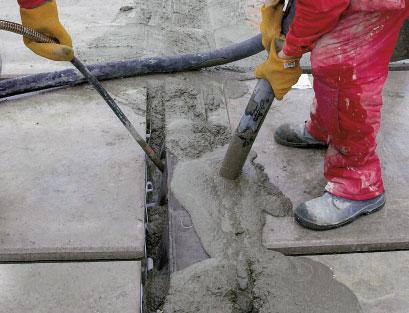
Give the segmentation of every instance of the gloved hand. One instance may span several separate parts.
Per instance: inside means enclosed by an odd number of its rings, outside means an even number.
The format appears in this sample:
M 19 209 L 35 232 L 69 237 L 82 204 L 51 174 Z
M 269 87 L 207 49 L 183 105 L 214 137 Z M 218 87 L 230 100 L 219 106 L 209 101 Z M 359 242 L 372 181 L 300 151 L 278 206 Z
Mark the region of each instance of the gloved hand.
M 262 21 L 260 25 L 260 30 L 262 34 L 262 43 L 265 49 L 269 52 L 272 41 L 276 38 L 281 38 L 285 39 L 283 35 L 281 35 L 283 14 L 284 14 L 283 9 L 283 4 L 280 4 L 280 0 L 275 0 L 270 3 L 262 6 L 261 11 Z
M 282 59 L 278 57 L 278 50 L 276 46 L 284 46 L 284 37 L 281 33 L 281 26 L 283 14 L 283 5 L 277 5 L 275 6 L 263 6 L 261 10 L 262 16 L 262 22 L 260 27 L 263 37 L 263 45 L 269 53 L 267 61 L 256 68 L 255 74 L 257 78 L 266 79 L 270 84 L 274 92 L 275 96 L 278 100 L 282 100 L 294 84 L 296 84 L 302 73 L 299 62 L 299 58 L 295 58 L 290 60 L 286 59 Z
M 74 57 L 74 52 L 72 48 L 72 42 L 71 38 L 59 21 L 57 7 L 55 0 L 52 0 L 32 9 L 28 9 L 20 8 L 20 13 L 23 26 L 24 25 L 32 28 L 48 36 L 58 40 L 59 44 L 37 43 L 25 37 L 23 39 L 26 46 L 35 53 L 43 57 L 56 61 L 71 61 Z

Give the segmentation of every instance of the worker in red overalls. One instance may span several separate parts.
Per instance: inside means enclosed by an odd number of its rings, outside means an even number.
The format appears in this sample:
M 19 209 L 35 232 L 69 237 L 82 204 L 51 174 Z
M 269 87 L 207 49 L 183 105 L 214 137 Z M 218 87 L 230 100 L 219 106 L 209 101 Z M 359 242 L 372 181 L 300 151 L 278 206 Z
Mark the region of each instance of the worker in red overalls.
M 279 0 L 268 0 L 262 10 L 263 20 L 261 26 L 263 37 L 263 43 L 270 52 L 268 61 L 257 68 L 256 77 L 268 79 L 279 99 L 283 97 L 300 76 L 299 59 L 304 53 L 311 51 L 311 58 L 315 96 L 309 121 L 300 125 L 285 124 L 276 129 L 275 138 L 278 143 L 291 147 L 308 148 L 329 147 L 325 159 L 324 173 L 328 182 L 324 196 L 303 203 L 295 209 L 295 218 L 303 226 L 317 230 L 325 230 L 342 226 L 361 216 L 375 212 L 384 206 L 385 198 L 380 161 L 376 152 L 376 137 L 380 127 L 383 87 L 388 75 L 388 66 L 403 22 L 409 15 L 409 0 L 297 0 L 295 17 L 285 40 L 284 48 L 278 53 L 274 39 L 280 36 L 280 19 L 282 8 Z
M 72 47 L 72 41 L 68 33 L 59 21 L 57 7 L 55 0 L 18 0 L 20 7 L 20 13 L 23 26 L 27 26 L 58 40 L 60 44 L 50 44 L 38 43 L 24 37 L 24 44 L 35 53 L 43 57 L 56 61 L 72 61 L 74 54 Z

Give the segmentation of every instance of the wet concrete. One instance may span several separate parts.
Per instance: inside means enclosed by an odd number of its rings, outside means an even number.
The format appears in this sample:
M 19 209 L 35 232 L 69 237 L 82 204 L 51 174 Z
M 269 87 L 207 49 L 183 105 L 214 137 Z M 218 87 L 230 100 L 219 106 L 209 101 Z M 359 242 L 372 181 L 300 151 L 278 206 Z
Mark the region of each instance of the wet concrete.
M 176 272 L 182 270 L 190 266 L 210 258 L 209 254 L 205 250 L 193 224 L 192 218 L 188 211 L 182 206 L 180 202 L 174 194 L 171 191 L 168 195 L 169 211 L 169 245 L 168 250 L 171 257 L 169 258 L 170 272 Z M 170 180 L 173 178 L 173 173 L 179 160 L 170 152 L 168 152 L 167 159 L 167 167 Z
M 271 183 L 261 167 L 254 163 L 248 162 L 239 181 L 226 181 L 218 175 L 230 133 L 226 107 L 227 99 L 239 99 L 247 89 L 245 83 L 226 84 L 228 77 L 217 75 L 208 75 L 205 83 L 197 78 L 199 74 L 190 74 L 167 79 L 166 89 L 168 97 L 165 103 L 166 136 L 167 149 L 172 167 L 169 173 L 170 259 L 172 270 L 169 294 L 165 303 L 164 312 L 281 312 L 285 310 L 293 312 L 360 312 L 360 306 L 352 292 L 334 280 L 329 269 L 303 259 L 288 258 L 278 253 L 267 250 L 262 245 L 262 230 L 266 215 L 286 217 L 290 214 L 290 201 Z M 231 85 L 228 92 L 223 92 L 226 85 Z
M 409 173 L 402 164 L 406 163 L 408 152 L 408 140 L 407 136 L 408 128 L 406 121 L 409 115 L 407 104 L 409 100 L 407 85 L 409 77 L 409 73 L 391 73 L 384 95 L 385 104 L 383 111 L 382 129 L 379 136 L 379 145 L 378 149 L 383 163 L 383 173 L 387 194 L 387 204 L 385 209 L 376 214 L 360 219 L 352 224 L 339 229 L 327 232 L 315 232 L 304 229 L 295 223 L 292 217 L 278 218 L 267 216 L 267 221 L 263 231 L 263 241 L 266 247 L 289 254 L 305 254 L 404 249 L 409 248 L 409 234 L 407 230 L 408 218 L 406 189 Z M 308 119 L 309 108 L 313 98 L 313 90 L 293 90 L 283 102 L 275 102 L 270 112 L 255 144 L 254 149 L 258 155 L 256 161 L 262 164 L 271 181 L 287 196 L 291 199 L 294 207 L 304 201 L 321 195 L 326 184 L 323 174 L 323 158 L 325 151 L 298 150 L 281 146 L 275 143 L 273 137 L 273 132 L 283 122 L 294 122 L 301 123 Z M 246 98 L 229 101 L 228 107 L 230 119 L 236 125 L 246 105 L 249 94 Z
M 183 246 L 183 241 L 179 241 L 178 251 L 188 258 L 192 247 L 201 249 L 202 255 L 195 259 L 184 260 L 175 266 L 170 297 L 165 312 L 207 312 L 250 311 L 250 304 L 267 312 L 282 311 L 301 312 L 348 312 L 360 311 L 356 299 L 350 291 L 332 279 L 332 273 L 325 267 L 310 261 L 288 259 L 277 253 L 260 248 L 261 238 L 261 227 L 254 233 L 254 225 L 248 225 L 245 218 L 250 211 L 242 210 L 231 214 L 247 227 L 253 227 L 249 243 L 256 241 L 261 257 L 257 260 L 245 254 L 233 262 L 213 252 L 212 259 L 189 266 L 209 256 L 193 224 L 189 211 L 184 210 L 182 219 L 175 220 L 182 230 L 190 229 L 182 238 L 192 237 L 193 246 Z M 254 5 L 255 1 L 226 1 L 221 3 L 213 1 L 136 1 L 116 3 L 96 11 L 91 9 L 95 5 L 100 6 L 100 2 L 79 0 L 61 3 L 61 13 L 63 21 L 72 32 L 79 56 L 89 62 L 157 54 L 162 55 L 188 51 L 197 51 L 220 46 L 243 39 L 257 32 L 258 9 Z M 178 161 L 188 162 L 216 149 L 229 141 L 229 118 L 233 122 L 233 115 L 227 115 L 226 105 L 238 105 L 236 114 L 239 118 L 243 111 L 239 104 L 247 105 L 246 92 L 253 88 L 236 81 L 252 77 L 251 68 L 266 56 L 261 55 L 223 68 L 227 71 L 209 71 L 211 77 L 201 74 L 174 76 L 156 76 L 165 93 L 158 95 L 165 102 L 168 119 L 167 130 L 167 149 L 176 157 L 175 166 Z M 310 197 L 321 192 L 323 182 L 320 170 L 320 156 L 313 152 L 303 155 L 303 163 L 297 154 L 280 152 L 279 148 L 270 149 L 267 141 L 260 144 L 259 159 L 267 158 L 271 161 L 272 155 L 286 162 L 291 154 L 290 163 L 277 163 L 277 168 L 265 168 L 270 180 L 295 201 Z M 49 70 L 55 63 L 48 63 L 26 51 L 24 58 L 12 58 L 14 51 L 23 51 L 16 47 L 8 57 L 10 66 L 6 72 L 11 75 L 44 69 Z M 308 111 L 307 92 L 294 92 L 298 97 L 288 99 L 294 103 L 281 107 L 293 110 L 302 121 L 302 115 Z M 311 174 L 305 176 L 305 189 L 299 189 L 293 178 L 286 183 L 286 177 L 301 177 L 299 164 L 307 164 Z M 272 215 L 260 213 L 257 206 L 256 215 L 249 217 L 248 221 L 269 219 Z M 293 225 L 291 217 L 282 217 L 276 220 L 288 220 L 288 224 L 282 224 L 285 233 Z M 247 251 L 248 245 L 238 244 L 236 237 L 231 249 Z M 214 299 L 215 309 L 210 309 L 202 299 Z M 277 115 L 282 122 L 290 113 L 284 111 Z M 5 35 L 3 42 L 9 44 L 15 35 Z M 120 99 L 132 99 L 132 94 L 124 93 Z M 266 138 L 272 139 L 272 130 L 264 127 L 268 132 Z M 329 292 L 325 305 L 321 300 Z M 302 303 L 295 309 L 288 309 L 295 304 Z M 340 293 L 335 293 L 328 286 L 336 288 Z M 11 49 L 5 43 L 0 49 Z M 317 177 L 321 179 L 319 184 L 313 184 Z M 14 4 L 4 3 L 5 9 Z M 102 113 L 96 108 L 91 108 L 93 112 Z M 199 181 L 203 176 L 192 176 Z M 130 6 L 120 10 L 125 3 Z M 199 188 L 193 194 L 204 191 Z M 7 10 L 7 14 L 18 11 Z M 246 72 L 247 77 L 238 73 Z M 233 72 L 234 78 L 227 76 Z M 218 227 L 216 222 L 210 227 Z M 172 257 L 180 258 L 181 254 Z
M 382 313 L 386 312 L 395 313 L 407 313 L 409 305 L 409 254 L 406 250 L 396 252 L 368 253 L 314 256 L 309 258 L 329 266 L 333 272 L 336 279 L 347 285 L 357 296 L 365 313 Z

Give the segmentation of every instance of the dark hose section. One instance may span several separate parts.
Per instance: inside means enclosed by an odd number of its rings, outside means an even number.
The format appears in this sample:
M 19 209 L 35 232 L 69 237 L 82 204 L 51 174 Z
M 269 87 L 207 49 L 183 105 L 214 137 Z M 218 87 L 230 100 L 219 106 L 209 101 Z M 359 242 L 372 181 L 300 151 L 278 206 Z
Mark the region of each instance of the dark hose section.
M 202 53 L 160 57 L 150 57 L 120 61 L 115 61 L 90 65 L 88 68 L 94 76 L 101 80 L 129 77 L 147 74 L 162 73 L 170 73 L 194 70 L 225 64 L 246 58 L 259 53 L 265 49 L 262 45 L 261 34 L 240 43 L 219 49 Z M 56 87 L 65 86 L 72 86 L 80 84 L 86 81 L 84 77 L 77 71 L 73 69 L 61 70 L 61 71 L 42 73 L 11 79 L 0 81 L 0 98 Z

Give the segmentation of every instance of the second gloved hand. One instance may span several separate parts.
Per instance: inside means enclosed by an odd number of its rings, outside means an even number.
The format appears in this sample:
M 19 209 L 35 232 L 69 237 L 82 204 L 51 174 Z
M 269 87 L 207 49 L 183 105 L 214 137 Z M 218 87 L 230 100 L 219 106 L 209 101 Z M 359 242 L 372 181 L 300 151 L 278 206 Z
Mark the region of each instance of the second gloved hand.
M 283 10 L 283 5 L 277 0 L 273 0 L 268 6 L 267 3 L 261 7 L 261 14 L 262 20 L 260 25 L 260 29 L 262 36 L 262 43 L 265 49 L 269 52 L 272 41 L 276 38 L 280 38 L 280 37 L 284 38 L 284 36 L 281 36 L 282 26 L 281 26 L 284 13 Z
M 299 58 L 288 60 L 279 58 L 277 54 L 276 42 L 279 42 L 279 39 L 272 42 L 269 51 L 269 56 L 267 61 L 257 67 L 255 73 L 257 78 L 266 79 L 270 84 L 274 92 L 275 96 L 278 100 L 282 100 L 283 98 L 288 92 L 298 81 L 302 73 L 300 62 Z
M 281 25 L 283 17 L 283 6 L 281 1 L 275 0 L 271 0 L 269 5 L 265 4 L 261 9 L 262 21 L 260 25 L 260 30 L 262 34 L 262 44 L 269 53 L 269 57 L 267 61 L 256 68 L 256 77 L 259 78 L 266 79 L 270 84 L 278 100 L 282 100 L 285 95 L 298 80 L 301 74 L 301 70 L 298 57 L 293 60 L 285 60 L 278 57 L 278 52 L 281 48 L 277 49 L 276 44 L 283 45 L 284 37 L 281 33 L 282 29 Z
M 24 38 L 24 42 L 27 47 L 35 53 L 43 57 L 56 61 L 71 61 L 74 57 L 74 52 L 72 48 L 72 42 L 71 38 L 65 29 L 61 24 L 59 20 L 57 6 L 55 0 L 52 0 L 32 9 L 27 9 L 21 8 L 20 12 L 22 24 L 29 27 L 50 37 L 58 40 L 59 44 L 39 43 L 25 37 Z

